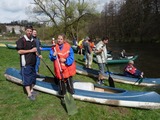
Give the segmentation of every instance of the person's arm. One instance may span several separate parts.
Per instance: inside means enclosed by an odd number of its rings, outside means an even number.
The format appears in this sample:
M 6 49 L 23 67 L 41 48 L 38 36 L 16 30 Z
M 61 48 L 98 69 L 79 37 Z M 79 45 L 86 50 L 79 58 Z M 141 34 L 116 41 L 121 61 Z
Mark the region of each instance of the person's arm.
M 19 54 L 25 54 L 35 52 L 37 51 L 36 45 L 34 44 L 33 48 L 29 50 L 24 50 L 24 41 L 21 39 L 23 38 L 20 39 L 16 42 L 17 48 Z
M 56 59 L 56 55 L 54 55 L 54 53 L 52 49 L 50 49 L 49 57 L 51 61 L 57 60 Z
M 97 43 L 95 50 L 96 55 L 97 54 L 101 54 L 103 50 L 102 48 L 102 44 L 101 46 L 98 44 Z
M 74 53 L 72 48 L 70 48 L 70 52 L 68 58 L 66 58 L 65 64 L 68 65 L 72 65 L 72 64 L 74 61 Z
M 29 50 L 18 50 L 19 55 L 20 54 L 24 54 L 28 53 L 37 52 L 37 48 L 35 47 Z

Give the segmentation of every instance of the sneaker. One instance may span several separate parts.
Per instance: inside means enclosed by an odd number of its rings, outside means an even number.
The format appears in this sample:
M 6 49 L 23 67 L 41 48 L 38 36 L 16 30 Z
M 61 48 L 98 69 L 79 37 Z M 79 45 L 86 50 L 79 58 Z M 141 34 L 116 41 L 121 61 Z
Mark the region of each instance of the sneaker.
M 35 99 L 35 96 L 31 95 L 32 96 L 28 96 L 28 99 L 32 101 L 36 100 Z
M 30 93 L 34 96 L 37 96 L 38 94 L 38 92 L 34 91 L 33 91 Z
M 97 84 L 99 84 L 100 86 L 101 82 L 100 79 L 99 81 L 98 79 Z
M 101 83 L 104 84 L 104 80 L 101 80 Z

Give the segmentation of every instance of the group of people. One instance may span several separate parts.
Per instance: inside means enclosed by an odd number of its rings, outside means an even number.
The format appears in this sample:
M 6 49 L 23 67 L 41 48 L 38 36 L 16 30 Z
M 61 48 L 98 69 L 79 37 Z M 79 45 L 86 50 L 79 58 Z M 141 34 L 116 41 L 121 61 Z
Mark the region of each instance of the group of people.
M 20 62 L 21 72 L 23 83 L 24 88 L 27 94 L 28 99 L 31 100 L 35 100 L 36 98 L 36 93 L 37 92 L 33 91 L 33 88 L 36 83 L 36 73 L 37 75 L 39 69 L 40 59 L 42 59 L 41 50 L 42 50 L 40 41 L 37 37 L 37 31 L 30 26 L 26 26 L 25 31 L 25 35 L 18 40 L 16 42 L 17 46 L 17 50 L 20 56 Z M 52 40 L 53 42 L 52 48 L 48 49 L 50 50 L 49 55 L 50 60 L 53 61 L 54 70 L 56 78 L 58 79 L 59 93 L 59 94 L 64 95 L 65 95 L 67 90 L 70 94 L 74 94 L 74 90 L 73 85 L 72 78 L 76 73 L 76 65 L 74 57 L 74 53 L 72 48 L 68 42 L 67 42 L 65 34 L 59 34 L 56 42 L 55 44 L 55 39 Z M 86 58 L 85 64 L 87 68 L 91 68 L 91 61 L 92 57 L 91 57 L 94 47 L 94 53 L 96 54 L 97 62 L 99 67 L 99 71 L 98 84 L 103 84 L 104 82 L 104 78 L 103 76 L 105 72 L 105 65 L 107 61 L 107 49 L 106 45 L 107 45 L 109 41 L 109 37 L 103 37 L 101 41 L 99 41 L 96 45 L 92 44 L 92 46 L 89 41 L 91 39 L 88 37 L 86 37 L 83 42 L 83 45 Z M 136 73 L 135 74 L 137 75 L 142 74 L 139 76 L 143 77 L 143 73 L 142 73 L 135 68 L 133 66 L 133 62 L 130 62 L 128 66 L 125 69 L 125 73 L 129 72 L 132 74 Z
M 88 37 L 87 37 L 83 40 L 82 44 L 84 51 L 85 64 L 86 68 L 91 68 L 92 63 L 93 59 L 93 50 L 95 47 L 94 42 Z
M 37 94 L 34 90 L 33 92 L 33 88 L 36 83 L 36 76 L 38 72 L 40 61 L 41 58 L 42 60 L 42 56 L 40 51 L 42 50 L 40 41 L 39 40 L 37 37 L 37 31 L 31 26 L 29 25 L 25 27 L 25 35 L 18 40 L 16 41 L 18 54 L 20 55 L 20 63 L 21 71 L 20 73 L 22 76 L 23 83 L 24 89 L 25 90 L 27 94 L 27 98 L 32 101 L 36 99 L 36 94 Z M 59 86 L 59 92 L 62 96 L 63 95 L 66 93 L 66 90 L 72 94 L 74 93 L 72 78 L 72 76 L 76 74 L 76 66 L 74 58 L 74 53 L 71 47 L 66 41 L 66 37 L 64 34 L 60 34 L 57 39 L 57 43 L 53 42 L 52 48 L 50 48 L 50 52 L 49 57 L 52 62 L 53 60 L 55 74 L 56 78 L 60 81 L 58 82 Z
M 88 37 L 84 38 L 85 39 L 80 40 L 78 46 L 79 48 L 78 53 L 79 51 L 81 55 L 82 53 L 82 48 L 84 49 L 85 63 L 86 68 L 91 68 L 93 57 L 93 52 L 96 55 L 97 61 L 99 68 L 99 75 L 97 83 L 99 84 L 103 84 L 104 82 L 104 77 L 103 77 L 105 73 L 105 65 L 107 61 L 107 49 L 106 45 L 108 44 L 109 39 L 106 35 L 106 37 L 104 37 L 95 45 L 93 41 Z

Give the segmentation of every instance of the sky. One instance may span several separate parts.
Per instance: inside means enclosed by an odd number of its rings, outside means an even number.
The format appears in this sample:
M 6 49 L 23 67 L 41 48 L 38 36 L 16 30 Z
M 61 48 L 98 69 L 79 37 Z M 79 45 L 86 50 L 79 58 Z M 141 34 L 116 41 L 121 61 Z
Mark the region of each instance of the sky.
M 1 0 L 0 3 L 0 23 L 9 23 L 13 21 L 24 20 L 29 20 L 30 22 L 30 19 L 26 12 L 27 5 L 28 6 L 32 5 L 30 4 L 33 3 L 33 0 Z M 93 0 L 96 1 L 97 5 L 97 9 L 102 9 L 104 5 L 107 1 L 111 1 L 109 0 Z

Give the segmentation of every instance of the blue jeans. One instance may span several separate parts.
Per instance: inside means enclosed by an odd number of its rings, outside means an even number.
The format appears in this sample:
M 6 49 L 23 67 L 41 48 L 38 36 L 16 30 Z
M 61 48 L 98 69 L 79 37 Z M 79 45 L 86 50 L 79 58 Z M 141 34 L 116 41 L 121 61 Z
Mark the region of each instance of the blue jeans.
M 35 68 L 37 74 L 39 71 L 40 59 L 37 55 L 36 57 L 36 65 Z
M 99 69 L 99 74 L 100 74 L 104 75 L 105 73 L 105 63 L 98 63 Z

